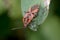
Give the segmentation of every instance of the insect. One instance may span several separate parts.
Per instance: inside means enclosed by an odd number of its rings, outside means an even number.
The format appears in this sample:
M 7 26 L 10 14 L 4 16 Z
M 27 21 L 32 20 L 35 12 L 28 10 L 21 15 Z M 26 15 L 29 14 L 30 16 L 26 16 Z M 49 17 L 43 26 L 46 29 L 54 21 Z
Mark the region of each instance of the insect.
M 30 8 L 29 9 L 27 12 L 24 13 L 26 13 L 24 17 L 23 18 L 23 22 L 25 29 L 33 19 L 35 17 L 36 17 L 37 14 L 39 10 L 39 5 L 35 5 Z

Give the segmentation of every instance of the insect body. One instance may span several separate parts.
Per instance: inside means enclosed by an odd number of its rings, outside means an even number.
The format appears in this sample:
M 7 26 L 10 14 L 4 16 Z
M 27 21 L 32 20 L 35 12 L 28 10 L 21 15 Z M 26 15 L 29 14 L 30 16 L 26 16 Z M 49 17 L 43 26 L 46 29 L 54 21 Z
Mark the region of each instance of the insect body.
M 27 27 L 28 25 L 33 19 L 37 14 L 39 10 L 39 5 L 35 5 L 30 8 L 29 9 L 26 13 L 24 17 L 23 16 L 23 21 L 24 27 Z

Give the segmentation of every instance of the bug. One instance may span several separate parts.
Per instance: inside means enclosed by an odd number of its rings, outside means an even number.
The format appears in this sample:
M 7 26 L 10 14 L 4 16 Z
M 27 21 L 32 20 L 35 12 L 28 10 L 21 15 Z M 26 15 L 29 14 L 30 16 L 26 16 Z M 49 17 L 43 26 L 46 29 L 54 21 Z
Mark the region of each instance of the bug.
M 39 5 L 35 5 L 30 8 L 29 9 L 27 12 L 24 13 L 26 13 L 24 17 L 23 18 L 23 22 L 25 29 L 33 19 L 35 17 L 36 17 L 37 14 L 39 10 Z

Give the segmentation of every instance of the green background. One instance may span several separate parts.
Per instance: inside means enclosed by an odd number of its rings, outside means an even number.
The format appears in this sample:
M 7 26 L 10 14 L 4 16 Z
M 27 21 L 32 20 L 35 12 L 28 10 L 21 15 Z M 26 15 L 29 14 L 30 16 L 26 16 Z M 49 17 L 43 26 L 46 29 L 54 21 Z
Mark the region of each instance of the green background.
M 9 35 L 17 33 L 15 34 L 19 36 L 17 37 L 22 37 L 23 39 L 23 35 L 24 36 L 26 40 L 60 40 L 60 8 L 59 3 L 60 1 L 58 0 L 51 0 L 50 9 L 49 14 L 47 18 L 43 24 L 39 26 L 39 28 L 37 32 L 32 31 L 29 29 L 23 30 L 21 29 L 12 31 L 11 29 L 17 27 L 17 28 L 20 27 L 22 28 L 23 27 L 22 18 L 21 5 L 21 0 L 14 0 L 8 1 L 12 3 L 11 6 L 10 10 L 9 8 L 8 10 L 4 5 L 2 0 L 0 0 L 0 38 L 3 37 L 7 37 L 5 36 Z M 24 1 L 25 1 L 26 0 L 24 0 Z M 21 30 L 21 31 L 20 32 L 20 30 Z

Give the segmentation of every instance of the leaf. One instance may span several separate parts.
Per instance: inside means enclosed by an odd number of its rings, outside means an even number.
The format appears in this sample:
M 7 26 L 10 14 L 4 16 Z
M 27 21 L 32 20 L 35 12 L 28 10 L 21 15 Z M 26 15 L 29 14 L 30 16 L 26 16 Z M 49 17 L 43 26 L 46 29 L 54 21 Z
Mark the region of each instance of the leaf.
M 51 3 L 50 2 L 49 0 L 39 0 L 41 1 L 37 0 L 38 1 L 34 0 L 21 0 L 21 6 L 23 17 L 25 15 L 24 11 L 28 11 L 29 7 L 30 7 L 36 4 L 40 5 L 40 8 L 38 9 L 40 9 L 36 18 L 33 19 L 31 23 L 30 23 L 28 27 L 32 30 L 35 31 L 37 31 L 38 25 L 41 25 L 45 20 L 48 15 L 49 8 L 49 4 L 47 4 L 47 2 Z

